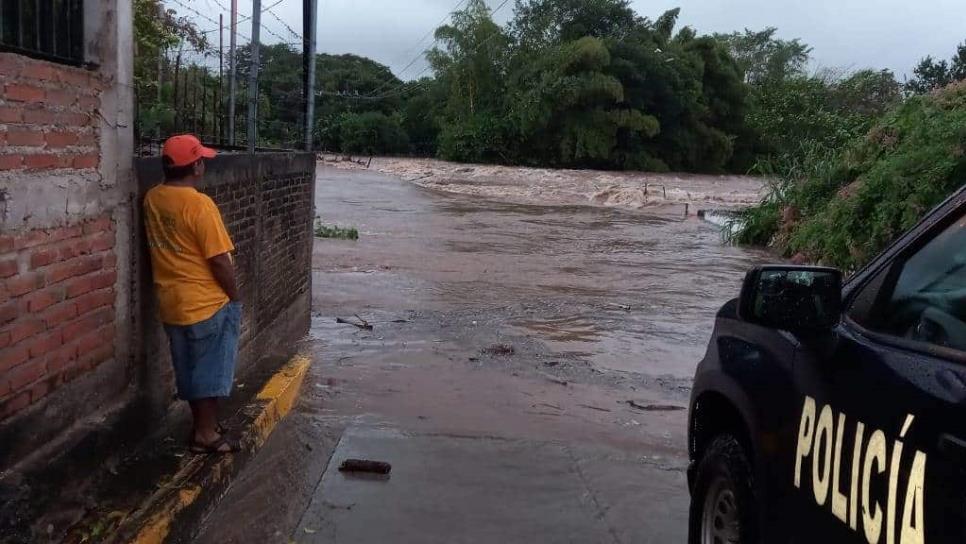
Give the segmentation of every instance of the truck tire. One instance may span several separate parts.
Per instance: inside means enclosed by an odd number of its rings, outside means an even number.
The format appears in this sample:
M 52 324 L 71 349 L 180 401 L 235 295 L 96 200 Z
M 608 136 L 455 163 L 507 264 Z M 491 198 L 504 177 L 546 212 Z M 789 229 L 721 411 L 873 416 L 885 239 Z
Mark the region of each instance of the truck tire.
M 757 525 L 757 509 L 753 490 L 752 469 L 744 450 L 738 440 L 730 434 L 721 434 L 713 439 L 698 464 L 689 514 L 689 544 L 757 544 L 759 533 Z

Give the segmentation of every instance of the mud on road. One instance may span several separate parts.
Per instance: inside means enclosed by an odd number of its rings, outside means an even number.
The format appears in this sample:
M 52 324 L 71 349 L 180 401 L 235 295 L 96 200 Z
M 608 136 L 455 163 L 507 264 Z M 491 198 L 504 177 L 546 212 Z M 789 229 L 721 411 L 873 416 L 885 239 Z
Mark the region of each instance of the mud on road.
M 686 515 L 686 408 L 691 375 L 704 350 L 716 309 L 736 294 L 745 270 L 768 256 L 723 244 L 718 229 L 662 203 L 636 210 L 603 202 L 545 198 L 538 191 L 508 195 L 490 189 L 466 193 L 459 182 L 431 187 L 368 171 L 338 169 L 319 164 L 316 205 L 323 224 L 358 227 L 359 241 L 316 240 L 313 262 L 313 329 L 305 347 L 315 359 L 297 414 L 285 421 L 209 522 L 200 541 L 381 542 L 387 537 L 374 527 L 387 528 L 397 541 L 448 542 L 527 541 L 513 536 L 543 534 L 537 541 L 558 541 L 554 528 L 564 527 L 585 542 L 675 542 L 684 540 Z M 353 487 L 341 480 L 331 464 L 347 452 L 367 453 L 392 456 L 402 469 L 387 487 Z M 472 478 L 475 470 L 493 471 L 479 451 L 503 457 L 504 478 Z M 532 515 L 519 519 L 510 514 L 526 507 L 526 499 L 509 510 L 493 510 L 496 502 L 533 496 Z M 464 458 L 470 465 L 443 478 L 425 463 L 458 463 Z M 478 482 L 491 481 L 504 490 L 510 481 L 522 483 L 510 498 Z M 392 507 L 388 497 L 410 497 L 412 511 Z M 466 517 L 457 539 L 447 516 Z M 336 318 L 370 323 L 372 331 L 337 322 Z M 561 520 L 587 519 L 581 533 Z M 460 508 L 450 504 L 454 495 L 466 503 Z M 339 497 L 353 496 L 352 508 Z

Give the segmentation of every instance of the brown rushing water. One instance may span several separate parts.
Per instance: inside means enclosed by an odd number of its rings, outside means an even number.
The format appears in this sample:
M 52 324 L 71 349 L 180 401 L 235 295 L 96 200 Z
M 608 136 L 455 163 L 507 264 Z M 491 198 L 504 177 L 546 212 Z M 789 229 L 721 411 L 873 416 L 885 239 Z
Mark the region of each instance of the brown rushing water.
M 460 329 L 467 342 L 473 342 L 474 328 L 497 329 L 509 339 L 523 337 L 540 343 L 556 357 L 581 359 L 597 369 L 687 380 L 703 354 L 717 308 L 736 295 L 745 270 L 769 258 L 765 253 L 725 245 L 717 228 L 692 217 L 684 219 L 679 209 L 632 210 L 590 205 L 548 205 L 507 202 L 423 188 L 380 174 L 321 166 L 315 204 L 324 223 L 356 226 L 360 232 L 359 242 L 319 241 L 315 257 L 316 311 L 324 315 L 376 314 L 384 319 L 405 317 L 406 312 L 438 314 L 447 330 Z
M 316 204 L 324 223 L 358 227 L 359 241 L 316 240 L 313 259 L 313 324 L 311 337 L 301 348 L 314 359 L 295 411 L 282 423 L 208 520 L 199 542 L 386 542 L 380 531 L 421 531 L 441 542 L 507 540 L 486 537 L 496 526 L 520 537 L 539 527 L 580 529 L 582 542 L 683 542 L 686 537 L 687 504 L 686 407 L 692 372 L 703 354 L 717 307 L 736 294 L 746 268 L 769 258 L 766 254 L 723 245 L 718 229 L 693 217 L 684 220 L 680 203 L 631 211 L 585 197 L 580 172 L 565 172 L 575 190 L 557 193 L 547 173 L 539 191 L 529 191 L 527 178 L 495 175 L 426 186 L 366 170 L 345 170 L 319 165 Z M 359 450 L 395 464 L 393 480 L 411 507 L 431 517 L 409 516 L 390 488 L 346 484 L 329 463 L 338 448 L 358 447 L 371 434 L 395 437 L 384 450 Z M 494 500 L 512 481 L 522 503 L 494 514 Z M 459 468 L 455 483 L 439 477 L 435 460 L 445 458 Z M 726 179 L 690 177 L 689 184 L 730 189 Z M 335 320 L 356 315 L 374 325 L 370 332 Z M 359 507 L 341 509 L 349 489 Z M 649 403 L 668 409 L 640 409 Z M 462 501 L 450 501 L 454 487 Z

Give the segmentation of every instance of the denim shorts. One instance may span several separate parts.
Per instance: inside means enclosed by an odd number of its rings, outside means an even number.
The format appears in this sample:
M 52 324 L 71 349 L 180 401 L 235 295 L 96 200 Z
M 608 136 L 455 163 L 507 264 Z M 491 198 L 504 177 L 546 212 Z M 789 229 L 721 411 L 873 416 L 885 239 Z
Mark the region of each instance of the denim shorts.
M 168 336 L 179 399 L 194 400 L 207 398 L 228 397 L 232 389 L 237 357 L 242 308 L 239 302 L 229 302 L 210 318 L 204 321 L 186 326 L 168 325 L 164 326 Z

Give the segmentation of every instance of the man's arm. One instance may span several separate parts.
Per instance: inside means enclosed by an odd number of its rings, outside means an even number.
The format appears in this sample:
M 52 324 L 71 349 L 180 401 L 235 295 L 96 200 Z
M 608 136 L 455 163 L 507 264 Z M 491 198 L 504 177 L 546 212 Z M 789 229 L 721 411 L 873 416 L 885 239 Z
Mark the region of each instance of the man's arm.
M 230 299 L 232 301 L 239 301 L 240 297 L 238 292 L 235 272 L 232 260 L 229 253 L 224 253 L 208 259 L 209 266 L 215 279 Z

